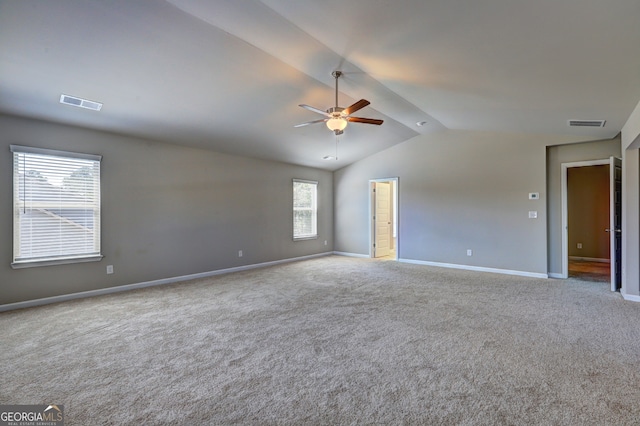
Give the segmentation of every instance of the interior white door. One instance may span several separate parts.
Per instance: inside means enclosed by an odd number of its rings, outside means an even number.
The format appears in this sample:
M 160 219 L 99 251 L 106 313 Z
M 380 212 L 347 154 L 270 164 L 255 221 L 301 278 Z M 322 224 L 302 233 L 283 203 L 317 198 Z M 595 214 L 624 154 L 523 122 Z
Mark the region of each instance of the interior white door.
M 391 184 L 388 182 L 376 182 L 374 189 L 374 203 L 375 207 L 374 218 L 374 230 L 375 234 L 374 243 L 374 257 L 378 257 L 389 256 L 391 249 L 391 232 L 392 228 L 391 205 Z
M 621 216 L 622 212 L 622 190 L 621 178 L 622 172 L 621 159 L 610 156 L 610 224 L 608 229 L 610 236 L 610 259 L 611 281 L 611 291 L 619 291 L 621 288 L 621 266 L 622 234 L 621 224 L 622 224 Z

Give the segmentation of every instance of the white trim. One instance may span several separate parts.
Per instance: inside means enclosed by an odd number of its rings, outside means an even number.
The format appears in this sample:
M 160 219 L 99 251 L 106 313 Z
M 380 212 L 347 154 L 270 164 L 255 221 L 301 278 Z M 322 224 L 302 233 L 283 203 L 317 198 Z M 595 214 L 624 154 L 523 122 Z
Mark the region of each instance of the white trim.
M 293 217 L 292 224 L 293 242 L 299 241 L 317 239 L 318 237 L 318 191 L 319 185 L 318 181 L 306 180 L 294 178 L 292 181 L 292 189 L 293 191 L 292 196 L 293 200 L 292 207 Z M 306 184 L 315 186 L 314 195 L 311 208 L 309 209 L 304 208 L 304 210 L 311 210 L 313 214 L 312 217 L 312 229 L 313 233 L 309 234 L 297 235 L 295 233 L 295 214 L 296 210 L 301 210 L 302 208 L 296 208 L 295 205 L 295 192 L 296 183 Z
M 561 199 L 562 221 L 561 227 L 562 247 L 562 263 L 561 278 L 568 278 L 568 262 L 569 258 L 568 251 L 568 224 L 567 185 L 568 168 L 593 166 L 610 164 L 610 158 L 605 159 L 563 163 L 561 165 Z
M 14 145 L 9 145 L 13 154 L 13 253 L 11 267 L 15 269 L 30 267 L 97 261 L 101 259 L 101 219 L 100 164 L 102 156 Z M 41 174 L 42 180 L 55 179 L 66 180 L 70 172 L 79 168 L 90 170 L 90 174 L 78 180 L 92 190 L 92 196 L 74 196 L 72 191 L 59 192 L 60 186 L 39 184 L 34 188 L 28 178 L 28 165 Z M 66 229 L 62 229 L 58 226 L 41 226 L 36 231 L 23 233 L 24 225 L 29 225 L 31 221 L 27 209 L 52 220 L 59 224 L 64 224 Z M 55 211 L 62 209 L 81 209 L 93 219 L 91 225 L 76 222 Z M 66 249 L 65 244 L 71 242 L 70 237 L 79 244 L 73 249 Z M 37 253 L 32 252 L 35 246 L 41 247 Z M 79 236 L 74 233 L 79 232 L 85 234 Z M 33 198 L 37 193 L 43 196 Z
M 602 263 L 611 263 L 611 259 L 599 258 L 595 258 L 576 256 L 569 256 L 570 261 L 571 260 L 580 261 L 586 261 Z
M 318 181 L 314 180 L 307 180 L 303 179 L 293 178 L 292 180 L 293 182 L 304 183 L 313 184 L 318 185 L 319 183 Z
M 494 268 L 482 267 L 466 265 L 445 263 L 426 261 L 407 259 L 398 259 L 399 262 L 422 265 L 441 267 L 455 269 L 468 270 L 472 271 L 496 273 L 510 275 L 522 276 L 536 278 L 549 278 L 548 274 L 544 273 L 538 273 L 523 271 L 510 270 Z
M 548 277 L 550 278 L 559 279 L 565 279 L 562 274 L 558 273 L 548 273 Z
M 622 173 L 622 160 L 612 156 L 608 159 L 610 160 L 609 193 L 610 219 L 609 227 L 610 233 L 610 257 L 611 261 L 610 276 L 611 291 L 621 290 L 616 288 L 618 279 L 616 278 L 620 278 L 620 283 L 622 287 L 622 277 L 617 277 L 617 267 L 616 262 L 619 257 L 620 261 L 620 270 L 622 270 L 622 247 L 625 247 L 622 243 L 622 235 L 620 235 L 621 242 L 620 253 L 618 253 L 616 242 L 618 229 L 622 233 L 622 217 L 620 218 L 620 229 L 616 228 L 616 185 L 615 172 L 617 167 L 619 166 Z M 622 216 L 622 199 L 620 201 L 620 212 Z M 620 177 L 620 183 L 622 186 L 622 174 Z M 621 189 L 620 193 L 620 197 L 623 197 L 623 193 Z
M 314 240 L 318 239 L 318 234 L 311 236 L 306 236 L 294 237 L 293 240 L 294 241 Z
M 584 167 L 600 165 L 608 165 L 610 164 L 610 160 L 611 159 L 608 158 L 604 159 L 590 160 L 574 162 L 562 163 L 562 166 L 566 166 L 567 168 L 580 167 Z
M 392 186 L 395 191 L 395 196 L 391 198 L 396 202 L 394 207 L 397 217 L 393 217 L 397 226 L 395 230 L 396 232 L 395 250 L 396 256 L 396 261 L 399 260 L 400 250 L 399 251 L 400 235 L 400 222 L 399 217 L 400 213 L 399 182 L 399 177 L 395 177 L 370 179 L 369 182 L 369 252 L 369 258 L 375 258 L 375 252 L 373 247 L 375 231 L 374 227 L 373 214 L 375 210 L 373 194 L 374 184 L 378 182 L 389 182 L 387 183 L 396 182 Z
M 205 272 L 138 283 L 93 290 L 56 296 L 26 301 L 0 305 L 0 312 L 20 309 L 61 302 L 77 299 L 116 293 L 148 287 L 175 283 L 195 279 L 203 278 L 265 267 L 326 256 L 333 254 L 333 252 L 323 252 L 323 253 L 266 262 Z
M 640 302 L 640 296 L 633 295 L 629 295 L 621 292 L 621 294 L 624 300 L 629 301 L 636 302 Z
M 336 255 L 349 257 L 364 258 L 370 258 L 370 256 L 365 254 L 353 253 L 348 252 L 334 251 L 333 254 Z
M 102 155 L 73 152 L 57 150 L 32 147 L 17 145 L 10 145 L 10 151 L 16 153 L 25 153 L 42 155 L 55 156 L 61 156 L 100 162 L 102 159 Z
M 78 257 L 73 257 L 56 259 L 42 260 L 31 260 L 14 262 L 10 265 L 12 269 L 19 269 L 36 267 L 47 266 L 51 266 L 65 264 L 69 264 L 101 261 L 104 256 L 99 254 L 97 255 Z

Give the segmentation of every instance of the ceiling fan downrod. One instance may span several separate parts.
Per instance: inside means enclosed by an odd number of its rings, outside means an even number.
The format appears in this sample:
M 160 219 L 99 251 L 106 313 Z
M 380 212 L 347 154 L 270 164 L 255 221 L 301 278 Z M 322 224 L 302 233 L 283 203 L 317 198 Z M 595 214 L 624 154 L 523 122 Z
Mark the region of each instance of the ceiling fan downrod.
M 338 106 L 338 79 L 344 74 L 340 71 L 336 71 L 338 70 L 332 72 L 332 76 L 334 77 L 336 81 L 335 88 L 335 107 L 337 110 Z

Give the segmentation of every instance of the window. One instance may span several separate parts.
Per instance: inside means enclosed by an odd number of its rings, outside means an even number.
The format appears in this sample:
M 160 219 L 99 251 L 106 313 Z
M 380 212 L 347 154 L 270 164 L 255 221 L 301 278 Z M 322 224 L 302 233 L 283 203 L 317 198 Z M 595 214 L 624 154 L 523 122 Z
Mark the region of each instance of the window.
M 96 155 L 80 154 L 11 145 L 13 156 L 13 197 L 14 213 L 13 217 L 14 243 L 12 268 L 96 260 L 101 259 L 100 250 L 100 165 L 101 157 Z
M 294 240 L 317 238 L 317 190 L 318 182 L 293 179 L 293 234 Z

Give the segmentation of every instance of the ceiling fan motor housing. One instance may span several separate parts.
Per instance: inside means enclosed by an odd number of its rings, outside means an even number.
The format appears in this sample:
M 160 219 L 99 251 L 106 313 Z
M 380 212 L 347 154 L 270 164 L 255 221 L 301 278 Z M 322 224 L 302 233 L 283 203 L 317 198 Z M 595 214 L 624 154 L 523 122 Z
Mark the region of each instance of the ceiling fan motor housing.
M 332 107 L 328 109 L 327 108 L 327 113 L 333 116 L 334 117 L 340 117 L 345 115 L 341 113 L 346 109 L 342 107 Z

